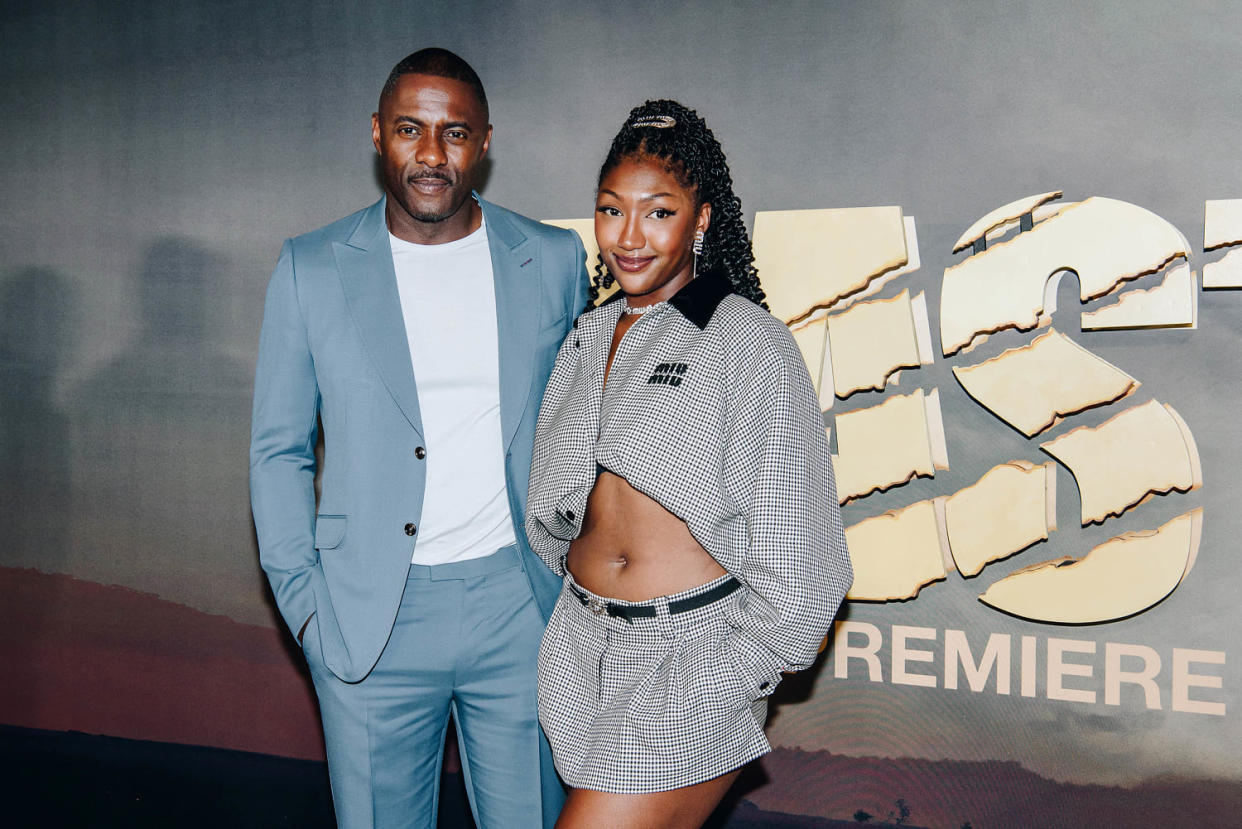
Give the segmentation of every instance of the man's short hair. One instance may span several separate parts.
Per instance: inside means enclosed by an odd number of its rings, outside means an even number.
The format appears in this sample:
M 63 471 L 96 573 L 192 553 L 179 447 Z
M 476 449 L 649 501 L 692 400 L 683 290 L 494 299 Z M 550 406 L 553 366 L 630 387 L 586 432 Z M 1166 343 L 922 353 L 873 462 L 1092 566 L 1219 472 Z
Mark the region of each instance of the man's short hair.
M 487 98 L 481 80 L 475 71 L 463 58 L 448 50 L 435 47 L 429 47 L 417 51 L 405 57 L 393 67 L 382 89 L 380 99 L 381 103 L 395 88 L 401 77 L 408 74 L 421 74 L 457 80 L 471 87 L 483 109 L 485 118 L 490 119 Z

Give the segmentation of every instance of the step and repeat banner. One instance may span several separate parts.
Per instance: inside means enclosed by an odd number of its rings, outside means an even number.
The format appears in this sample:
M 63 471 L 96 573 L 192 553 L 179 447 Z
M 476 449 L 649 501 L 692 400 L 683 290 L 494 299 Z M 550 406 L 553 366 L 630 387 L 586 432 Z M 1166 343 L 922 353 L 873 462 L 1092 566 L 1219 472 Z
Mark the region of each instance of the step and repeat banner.
M 594 178 L 611 137 L 632 105 L 669 96 L 699 110 L 722 141 L 747 215 L 771 312 L 790 326 L 820 391 L 856 579 L 819 665 L 782 683 L 768 725 L 774 751 L 745 779 L 733 824 L 805 826 L 851 823 L 927 826 L 1237 825 L 1242 804 L 1242 674 L 1239 670 L 1242 403 L 1242 76 L 1233 71 L 1242 12 L 1230 4 L 879 2 L 791 3 L 353 3 L 347 13 L 327 3 L 134 3 L 7 9 L 1 48 L 7 101 L 0 155 L 0 374 L 0 622 L 3 626 L 0 724 L 321 759 L 315 703 L 298 652 L 279 625 L 257 561 L 246 487 L 250 390 L 264 287 L 281 240 L 354 211 L 379 195 L 368 120 L 389 67 L 416 47 L 441 44 L 471 60 L 487 87 L 495 130 L 484 192 L 490 200 L 581 232 L 590 251 Z

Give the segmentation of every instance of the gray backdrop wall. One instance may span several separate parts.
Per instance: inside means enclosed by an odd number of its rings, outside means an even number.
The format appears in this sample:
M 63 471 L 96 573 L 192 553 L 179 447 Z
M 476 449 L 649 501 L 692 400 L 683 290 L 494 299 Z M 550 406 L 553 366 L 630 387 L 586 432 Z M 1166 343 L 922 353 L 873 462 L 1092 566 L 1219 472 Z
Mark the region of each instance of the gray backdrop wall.
M 747 215 L 759 210 L 898 204 L 917 221 L 923 266 L 916 277 L 933 310 L 954 239 L 979 215 L 1023 195 L 1064 188 L 1068 199 L 1102 194 L 1138 204 L 1171 221 L 1191 240 L 1199 269 L 1205 199 L 1242 198 L 1242 77 L 1237 70 L 1242 7 L 1223 2 L 548 2 L 83 2 L 5 5 L 0 40 L 5 115 L 0 121 L 0 350 L 4 613 L 24 626 L 4 652 L 17 676 L 0 698 L 0 722 L 317 756 L 318 744 L 299 735 L 314 709 L 277 624 L 257 563 L 246 497 L 248 404 L 264 287 L 281 240 L 351 212 L 379 196 L 368 122 L 387 69 L 413 48 L 441 44 L 471 60 L 487 86 L 495 129 L 485 196 L 535 217 L 589 216 L 596 167 L 628 108 L 649 97 L 674 97 L 698 109 L 723 141 Z M 1082 341 L 1176 404 L 1200 441 L 1206 487 L 1158 514 L 1206 506 L 1205 539 L 1193 577 L 1153 611 L 1105 628 L 1057 630 L 1003 616 L 976 603 L 977 586 L 951 580 L 910 603 L 850 607 L 848 617 L 888 629 L 892 624 L 1148 644 L 1228 654 L 1194 694 L 1225 707 L 1225 715 L 1189 715 L 1127 699 L 1119 707 L 871 682 L 860 671 L 838 680 L 828 669 L 790 683 L 771 725 L 779 751 L 754 802 L 781 811 L 846 818 L 858 807 L 880 816 L 900 796 L 916 811 L 911 822 L 941 826 L 1061 797 L 1092 816 L 1098 784 L 1172 810 L 1228 814 L 1241 803 L 1238 706 L 1237 497 L 1240 293 L 1201 292 L 1199 330 L 1083 335 Z M 944 395 L 953 470 L 847 509 L 847 522 L 968 484 L 1000 458 L 989 447 L 1014 435 L 964 397 L 943 361 L 925 370 Z M 205 661 L 236 678 L 187 726 L 175 701 L 153 708 L 142 687 L 174 691 L 222 680 L 194 674 Z M 1079 554 L 1117 531 L 1152 524 L 1149 516 L 1054 541 L 1052 551 Z M 86 705 L 66 682 L 114 682 L 118 698 Z M 1200 787 L 1154 797 L 1149 787 L 1174 776 Z M 1061 526 L 1076 525 L 1076 503 L 1065 497 Z M 819 777 L 781 788 L 811 766 Z

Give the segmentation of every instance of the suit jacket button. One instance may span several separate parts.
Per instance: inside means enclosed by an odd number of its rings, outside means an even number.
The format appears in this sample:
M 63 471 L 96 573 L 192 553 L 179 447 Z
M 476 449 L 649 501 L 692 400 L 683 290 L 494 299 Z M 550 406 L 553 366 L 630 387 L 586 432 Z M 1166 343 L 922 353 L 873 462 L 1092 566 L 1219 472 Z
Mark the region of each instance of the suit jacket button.
M 404 527 L 404 531 L 407 536 L 414 536 L 417 530 L 416 524 L 412 523 L 407 523 Z
M 420 460 L 426 458 L 426 451 L 424 447 L 418 446 L 414 451 L 415 457 Z

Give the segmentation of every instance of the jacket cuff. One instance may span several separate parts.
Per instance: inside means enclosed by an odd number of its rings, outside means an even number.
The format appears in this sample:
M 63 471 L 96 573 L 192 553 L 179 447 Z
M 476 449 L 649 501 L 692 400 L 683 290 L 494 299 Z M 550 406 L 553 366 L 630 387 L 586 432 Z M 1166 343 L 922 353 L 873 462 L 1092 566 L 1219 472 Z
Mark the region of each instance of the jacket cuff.
M 551 534 L 563 540 L 569 540 L 576 539 L 580 534 L 590 487 L 577 487 L 558 500 L 554 513 L 554 526 L 548 528 Z
M 736 629 L 729 640 L 735 662 L 750 699 L 757 699 L 769 696 L 780 682 L 782 672 L 789 670 L 781 660 L 777 659 L 767 650 L 742 631 Z

